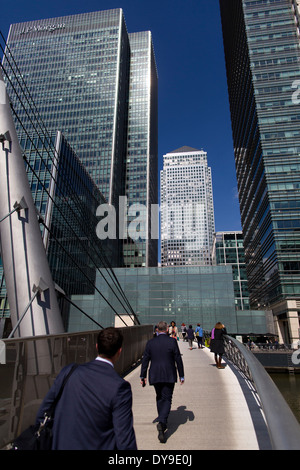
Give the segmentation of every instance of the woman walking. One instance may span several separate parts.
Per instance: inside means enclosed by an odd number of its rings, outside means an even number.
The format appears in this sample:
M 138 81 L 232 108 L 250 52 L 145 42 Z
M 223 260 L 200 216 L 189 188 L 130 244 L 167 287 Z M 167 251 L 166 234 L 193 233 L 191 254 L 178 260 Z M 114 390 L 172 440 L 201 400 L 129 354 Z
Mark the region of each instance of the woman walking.
M 178 329 L 176 325 L 175 321 L 171 321 L 171 323 L 169 327 L 169 336 L 170 336 L 175 339 L 177 340 L 179 339 L 178 334 Z
M 211 352 L 214 353 L 215 360 L 217 368 L 220 369 L 224 369 L 225 367 L 221 365 L 222 357 L 225 351 L 224 346 L 224 337 L 227 333 L 225 326 L 220 322 L 218 322 L 213 329 L 211 333 L 211 337 L 210 346 Z

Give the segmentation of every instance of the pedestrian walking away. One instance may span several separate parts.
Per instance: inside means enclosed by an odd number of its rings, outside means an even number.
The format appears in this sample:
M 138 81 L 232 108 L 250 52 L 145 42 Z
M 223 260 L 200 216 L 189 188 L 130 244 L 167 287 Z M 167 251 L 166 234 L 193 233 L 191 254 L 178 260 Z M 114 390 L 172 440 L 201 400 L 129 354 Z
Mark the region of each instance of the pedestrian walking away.
M 200 324 L 199 322 L 196 327 L 195 332 L 198 345 L 198 349 L 202 349 L 203 347 L 203 330 Z
M 189 345 L 189 349 L 192 350 L 193 348 L 193 342 L 195 338 L 195 333 L 192 327 L 192 325 L 189 325 L 189 327 L 187 331 L 187 336 Z
M 186 341 L 186 338 L 185 340 L 187 332 L 187 331 L 186 327 L 184 323 L 182 323 L 181 328 L 182 335 L 183 341 Z
M 227 333 L 225 326 L 220 322 L 218 322 L 213 329 L 211 333 L 210 348 L 212 353 L 214 353 L 215 360 L 217 368 L 220 369 L 224 369 L 224 366 L 222 364 L 222 357 L 225 351 L 224 344 L 224 337 Z
M 168 326 L 166 322 L 162 321 L 157 324 L 157 328 L 158 333 L 156 338 L 153 338 L 147 342 L 142 361 L 140 379 L 143 386 L 147 384 L 147 372 L 149 366 L 149 384 L 154 386 L 156 394 L 156 402 L 158 417 L 153 421 L 157 422 L 158 438 L 161 443 L 166 442 L 165 432 L 167 428 L 167 422 L 171 407 L 174 388 L 178 376 L 182 385 L 184 382 L 184 367 L 177 341 L 168 335 Z
M 96 347 L 98 354 L 96 358 L 90 362 L 78 365 L 66 384 L 61 397 L 56 407 L 53 428 L 53 450 L 137 450 L 136 441 L 133 425 L 131 385 L 118 375 L 114 367 L 122 351 L 123 337 L 120 329 L 111 327 L 99 331 Z M 44 412 L 48 409 L 55 399 L 65 378 L 73 365 L 69 364 L 61 371 L 45 398 L 37 414 L 36 422 L 40 423 L 44 418 Z

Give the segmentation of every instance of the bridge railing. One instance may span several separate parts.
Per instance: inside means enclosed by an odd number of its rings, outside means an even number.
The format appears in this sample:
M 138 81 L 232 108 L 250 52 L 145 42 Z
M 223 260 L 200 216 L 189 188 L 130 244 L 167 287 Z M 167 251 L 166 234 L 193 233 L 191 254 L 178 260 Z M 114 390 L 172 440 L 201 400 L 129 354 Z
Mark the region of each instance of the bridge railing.
M 284 398 L 271 378 L 254 354 L 239 341 L 227 335 L 225 337 L 225 350 L 226 358 L 230 361 L 244 374 L 247 379 L 251 381 L 257 392 L 268 428 L 270 439 L 274 450 L 300 450 L 300 425 Z
M 2 340 L 1 345 L 5 347 L 5 363 L 0 363 L 0 449 L 4 449 L 14 438 L 35 421 L 36 414 L 42 401 L 61 369 L 66 365 L 74 362 L 83 363 L 96 358 L 96 344 L 99 330 L 84 332 L 32 337 L 16 339 Z M 147 342 L 153 335 L 153 325 L 141 325 L 121 328 L 124 338 L 122 353 L 115 367 L 118 373 L 123 376 L 141 359 Z

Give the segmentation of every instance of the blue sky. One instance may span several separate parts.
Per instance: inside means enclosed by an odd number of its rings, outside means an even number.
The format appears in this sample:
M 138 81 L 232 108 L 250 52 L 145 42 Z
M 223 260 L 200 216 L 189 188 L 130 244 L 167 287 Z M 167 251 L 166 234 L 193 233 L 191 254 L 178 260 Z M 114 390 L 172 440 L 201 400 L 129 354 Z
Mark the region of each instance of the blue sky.
M 114 8 L 122 8 L 125 16 L 128 32 L 150 30 L 152 33 L 159 78 L 159 168 L 162 169 L 162 158 L 164 154 L 185 145 L 204 150 L 208 152 L 208 163 L 212 170 L 216 230 L 240 230 L 241 226 L 237 190 L 226 78 L 219 5 L 219 0 L 100 0 L 51 0 L 51 2 L 36 0 L 12 0 L 3 2 L 1 6 L 0 29 L 6 38 L 10 24 L 20 22 Z

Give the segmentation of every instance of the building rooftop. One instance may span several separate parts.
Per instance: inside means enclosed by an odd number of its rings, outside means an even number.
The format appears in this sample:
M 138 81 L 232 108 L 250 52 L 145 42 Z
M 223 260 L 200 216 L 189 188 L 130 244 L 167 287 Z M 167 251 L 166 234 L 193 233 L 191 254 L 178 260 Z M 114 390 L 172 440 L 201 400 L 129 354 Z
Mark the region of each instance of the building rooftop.
M 184 146 L 176 150 L 169 152 L 170 153 L 184 153 L 195 152 L 199 152 L 200 150 L 187 146 Z

